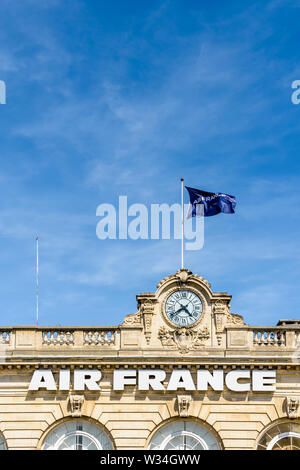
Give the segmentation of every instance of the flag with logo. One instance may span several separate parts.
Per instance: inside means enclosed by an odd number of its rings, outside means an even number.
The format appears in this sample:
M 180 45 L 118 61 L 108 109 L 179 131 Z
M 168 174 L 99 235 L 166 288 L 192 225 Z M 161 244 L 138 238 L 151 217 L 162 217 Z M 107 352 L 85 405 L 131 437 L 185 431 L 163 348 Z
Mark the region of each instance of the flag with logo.
M 223 193 L 216 193 L 208 192 L 201 190 L 185 186 L 189 194 L 190 200 L 190 205 L 188 214 L 187 218 L 198 216 L 211 216 L 216 215 L 220 213 L 230 214 L 235 213 L 236 201 L 234 196 Z

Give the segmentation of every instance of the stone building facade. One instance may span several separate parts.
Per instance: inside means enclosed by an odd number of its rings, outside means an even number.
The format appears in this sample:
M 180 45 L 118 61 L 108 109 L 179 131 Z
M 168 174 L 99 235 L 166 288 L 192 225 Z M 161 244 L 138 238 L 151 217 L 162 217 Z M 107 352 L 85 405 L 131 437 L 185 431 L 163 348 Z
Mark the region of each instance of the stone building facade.
M 230 312 L 230 294 L 212 292 L 208 281 L 186 269 L 182 269 L 158 283 L 156 292 L 137 295 L 138 312 L 125 317 L 122 325 L 109 327 L 43 327 L 21 326 L 0 328 L 0 449 L 7 449 L 195 449 L 220 449 L 287 450 L 300 448 L 300 321 L 279 321 L 275 327 L 251 326 L 245 324 L 243 318 Z

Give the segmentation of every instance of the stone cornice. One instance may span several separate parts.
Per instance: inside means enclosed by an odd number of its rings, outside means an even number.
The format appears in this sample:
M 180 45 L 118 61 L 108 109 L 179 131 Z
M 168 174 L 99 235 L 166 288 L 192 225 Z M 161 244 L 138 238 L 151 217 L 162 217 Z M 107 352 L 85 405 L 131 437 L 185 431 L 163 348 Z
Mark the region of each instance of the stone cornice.
M 64 360 L 63 362 L 58 360 L 35 360 L 26 363 L 18 361 L 13 361 L 4 363 L 0 363 L 0 375 L 2 370 L 21 371 L 31 371 L 40 368 L 50 368 L 58 370 L 68 368 L 75 369 L 89 368 L 87 369 L 97 368 L 107 370 L 111 370 L 121 368 L 133 368 L 174 369 L 189 369 L 196 370 L 200 368 L 211 369 L 221 369 L 228 370 L 250 368 L 266 369 L 300 370 L 300 364 L 284 361 L 272 362 L 260 359 L 246 361 L 241 358 L 233 360 L 224 359 L 216 361 L 216 358 L 202 358 L 202 360 L 192 361 L 176 361 L 175 365 L 171 358 L 154 358 L 150 361 L 145 360 L 145 358 L 131 358 L 125 357 L 120 358 L 116 361 L 112 360 L 108 361 L 107 359 L 99 361 L 95 359 L 87 361 L 81 360 L 75 362 L 74 360 Z

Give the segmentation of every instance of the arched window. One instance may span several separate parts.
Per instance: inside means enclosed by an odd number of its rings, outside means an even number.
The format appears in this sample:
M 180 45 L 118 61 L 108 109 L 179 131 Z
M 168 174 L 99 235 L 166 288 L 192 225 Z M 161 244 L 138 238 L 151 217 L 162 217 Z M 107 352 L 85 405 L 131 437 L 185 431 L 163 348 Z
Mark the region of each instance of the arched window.
M 46 437 L 42 446 L 42 450 L 109 450 L 113 449 L 112 443 L 106 432 L 99 426 L 91 423 L 90 421 L 80 420 L 67 421 L 54 428 Z
M 7 450 L 6 442 L 5 441 L 2 435 L 0 433 L 0 450 Z
M 263 434 L 258 443 L 257 450 L 300 450 L 300 423 L 294 422 L 283 422 L 278 424 L 271 427 Z
M 195 422 L 186 420 L 178 420 L 169 423 L 163 426 L 155 433 L 150 442 L 149 449 L 174 450 L 219 450 L 220 448 L 216 439 L 208 429 Z

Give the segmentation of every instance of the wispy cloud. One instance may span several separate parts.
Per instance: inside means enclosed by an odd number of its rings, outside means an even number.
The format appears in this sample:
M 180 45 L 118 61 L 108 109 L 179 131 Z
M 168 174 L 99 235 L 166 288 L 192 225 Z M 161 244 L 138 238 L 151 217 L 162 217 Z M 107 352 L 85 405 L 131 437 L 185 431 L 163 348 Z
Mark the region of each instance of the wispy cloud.
M 125 8 L 123 17 L 93 2 L 27 1 L 13 6 L 5 0 L 0 8 L 7 10 L 7 24 L 0 32 L 0 71 L 6 74 L 12 107 L 1 107 L 3 127 L 1 194 L 0 203 L 0 233 L 5 259 L 19 263 L 17 276 L 3 272 L 2 278 L 10 293 L 13 284 L 29 310 L 34 310 L 34 237 L 38 233 L 41 238 L 44 309 L 52 323 L 62 318 L 79 324 L 82 309 L 89 311 L 90 322 L 106 322 L 103 312 L 111 311 L 111 319 L 120 322 L 122 315 L 135 310 L 135 294 L 140 290 L 154 290 L 156 282 L 179 267 L 179 241 L 101 241 L 96 238 L 96 206 L 102 202 L 116 202 L 119 194 L 127 194 L 129 202 L 179 202 L 179 177 L 184 176 L 188 185 L 234 193 L 238 199 L 237 216 L 206 221 L 204 251 L 186 254 L 186 264 L 194 270 L 208 277 L 216 289 L 234 291 L 233 307 L 244 308 L 247 315 L 258 306 L 261 312 L 253 318 L 270 322 L 286 307 L 293 308 L 286 301 L 299 276 L 298 219 L 299 204 L 297 154 L 299 122 L 290 101 L 290 80 L 296 78 L 297 64 L 289 50 L 294 41 L 292 26 L 284 37 L 278 17 L 296 4 L 274 1 L 243 6 L 234 1 L 212 13 L 209 5 L 183 6 L 169 1 L 137 9 L 133 15 Z M 13 305 L 2 291 L 2 307 L 20 324 L 22 316 L 20 300 Z M 269 281 L 280 270 L 284 281 Z M 117 286 L 124 293 L 119 300 L 114 293 Z

